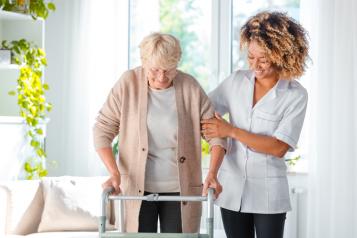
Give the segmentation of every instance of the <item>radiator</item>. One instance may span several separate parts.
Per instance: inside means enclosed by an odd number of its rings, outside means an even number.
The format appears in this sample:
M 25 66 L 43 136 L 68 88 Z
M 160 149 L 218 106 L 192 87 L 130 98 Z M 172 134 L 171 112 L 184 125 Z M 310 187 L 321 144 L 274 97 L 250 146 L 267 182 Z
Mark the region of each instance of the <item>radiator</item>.
M 287 213 L 287 217 L 285 225 L 284 236 L 286 238 L 303 238 L 302 234 L 299 233 L 301 227 L 299 223 L 301 214 L 300 215 L 302 208 L 302 202 L 301 197 L 305 192 L 305 188 L 295 187 L 291 188 L 290 195 L 291 203 L 292 207 L 292 211 L 291 211 Z

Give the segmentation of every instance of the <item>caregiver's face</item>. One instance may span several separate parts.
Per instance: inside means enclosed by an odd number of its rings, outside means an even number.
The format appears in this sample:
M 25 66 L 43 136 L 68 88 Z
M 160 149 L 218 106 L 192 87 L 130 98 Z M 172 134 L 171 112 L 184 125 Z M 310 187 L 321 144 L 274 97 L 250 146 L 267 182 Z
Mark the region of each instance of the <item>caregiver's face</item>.
M 270 77 L 276 74 L 275 70 L 268 58 L 264 49 L 259 45 L 257 41 L 251 41 L 248 46 L 248 61 L 250 69 L 254 72 L 257 79 Z

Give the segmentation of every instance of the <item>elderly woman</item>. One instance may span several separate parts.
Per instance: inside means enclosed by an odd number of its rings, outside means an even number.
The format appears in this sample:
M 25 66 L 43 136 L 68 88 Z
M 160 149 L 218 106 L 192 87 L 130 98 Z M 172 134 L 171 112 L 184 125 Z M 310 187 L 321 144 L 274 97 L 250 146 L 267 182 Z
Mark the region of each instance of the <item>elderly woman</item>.
M 256 238 L 279 238 L 283 237 L 284 224 L 287 211 L 291 210 L 289 195 L 289 191 L 284 158 L 285 153 L 296 148 L 303 123 L 308 99 L 306 90 L 294 79 L 300 77 L 305 69 L 305 62 L 308 56 L 308 43 L 306 39 L 306 33 L 302 26 L 286 15 L 278 12 L 262 12 L 250 18 L 243 26 L 241 30 L 241 47 L 247 47 L 250 70 L 238 70 L 230 76 L 209 95 L 217 110 L 221 114 L 229 113 L 230 124 L 217 115 L 217 119 L 204 120 L 203 131 L 206 138 L 230 138 L 232 146 L 223 162 L 220 170 L 219 179 L 225 189 L 215 203 L 220 206 L 225 230 L 228 238 L 253 238 L 256 231 Z
M 177 66 L 181 56 L 180 42 L 173 36 L 166 34 L 155 33 L 144 38 L 140 45 L 142 66 L 125 72 L 111 90 L 107 99 L 99 113 L 94 129 L 94 142 L 96 150 L 110 173 L 110 178 L 103 186 L 114 186 L 116 194 L 120 192 L 126 195 L 135 195 L 139 196 L 154 193 L 165 195 L 202 195 L 201 152 L 201 135 L 200 120 L 214 117 L 214 110 L 208 98 L 198 83 L 192 76 L 177 70 Z M 160 218 L 161 232 L 181 233 L 196 233 L 199 229 L 201 210 L 201 204 L 193 202 L 168 202 L 126 201 L 125 206 L 125 231 L 130 232 L 157 232 L 157 223 Z M 211 147 L 211 156 L 212 164 L 219 164 L 224 157 L 225 139 L 213 138 L 208 141 Z M 205 182 L 205 187 L 212 187 L 216 189 L 216 197 L 220 193 L 221 187 L 217 180 L 215 171 L 211 171 Z M 117 166 L 111 150 L 111 143 L 115 135 L 119 135 L 119 157 Z

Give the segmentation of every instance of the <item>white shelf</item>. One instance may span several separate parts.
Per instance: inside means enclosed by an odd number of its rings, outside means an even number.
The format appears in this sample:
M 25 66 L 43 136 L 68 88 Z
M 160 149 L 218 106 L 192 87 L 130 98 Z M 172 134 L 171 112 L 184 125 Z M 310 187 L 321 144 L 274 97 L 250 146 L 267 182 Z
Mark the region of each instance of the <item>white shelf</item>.
M 19 116 L 0 116 L 0 124 L 25 124 L 25 119 Z M 39 122 L 40 125 L 44 125 L 49 123 L 51 119 L 47 118 L 46 119 Z
M 24 123 L 24 119 L 22 117 L 18 116 L 0 116 L 0 124 L 22 124 Z
M 13 12 L 8 11 L 0 10 L 0 19 L 9 20 L 33 20 L 31 16 L 29 15 Z M 43 19 L 38 19 L 41 20 Z
M 13 64 L 0 64 L 0 70 L 4 70 L 11 69 L 16 70 L 20 69 L 19 65 Z

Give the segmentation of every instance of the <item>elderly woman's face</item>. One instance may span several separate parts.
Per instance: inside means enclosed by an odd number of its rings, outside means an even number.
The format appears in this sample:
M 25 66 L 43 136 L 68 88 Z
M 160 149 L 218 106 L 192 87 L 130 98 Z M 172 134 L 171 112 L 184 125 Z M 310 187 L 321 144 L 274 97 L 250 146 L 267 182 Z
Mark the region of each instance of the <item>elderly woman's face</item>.
M 266 54 L 264 50 L 256 41 L 253 41 L 249 43 L 248 48 L 248 61 L 250 69 L 253 70 L 257 79 L 271 77 L 277 74 L 274 68 L 269 60 L 266 56 Z
M 149 84 L 149 86 L 155 89 L 164 89 L 168 88 L 172 86 L 172 82 L 175 77 L 177 73 L 176 67 L 167 69 L 164 69 L 161 67 L 153 65 L 149 65 L 148 67 L 145 67 L 147 71 L 147 75 Z

